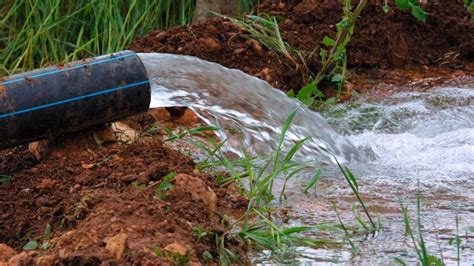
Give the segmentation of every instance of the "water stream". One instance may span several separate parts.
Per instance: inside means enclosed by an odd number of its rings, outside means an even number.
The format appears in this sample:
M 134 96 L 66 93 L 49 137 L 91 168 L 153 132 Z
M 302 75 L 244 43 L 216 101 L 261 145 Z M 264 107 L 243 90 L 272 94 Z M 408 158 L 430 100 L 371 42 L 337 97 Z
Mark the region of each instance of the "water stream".
M 309 140 L 298 155 L 302 157 L 312 156 L 323 162 L 331 162 L 334 157 L 323 150 L 328 150 L 343 162 L 350 161 L 354 159 L 362 159 L 358 151 L 349 141 L 338 134 L 331 128 L 323 117 L 303 106 L 296 100 L 286 97 L 284 93 L 273 88 L 266 82 L 246 74 L 239 70 L 228 69 L 218 64 L 200 60 L 194 57 L 168 54 L 139 54 L 145 65 L 152 84 L 152 99 L 150 108 L 174 106 L 186 106 L 192 108 L 205 122 L 227 130 L 218 132 L 221 139 L 227 139 L 224 149 L 240 155 L 243 149 L 251 153 L 268 153 L 276 148 L 282 127 L 289 114 L 297 108 L 298 112 L 286 137 L 287 146 L 310 135 L 313 140 Z
M 467 233 L 474 224 L 474 78 L 469 77 L 449 86 L 436 86 L 427 92 L 409 92 L 396 94 L 379 101 L 371 101 L 362 98 L 352 102 L 335 106 L 323 112 L 323 116 L 302 106 L 295 99 L 290 99 L 267 83 L 237 70 L 230 70 L 219 65 L 192 57 L 166 54 L 140 54 L 152 82 L 152 107 L 187 106 L 195 110 L 203 120 L 220 128 L 233 129 L 219 132 L 219 138 L 228 139 L 225 149 L 240 155 L 243 149 L 253 153 L 265 153 L 273 150 L 276 146 L 283 123 L 291 111 L 298 109 L 297 115 L 288 137 L 287 145 L 311 135 L 312 139 L 303 149 L 298 158 L 310 158 L 325 163 L 326 174 L 316 188 L 309 195 L 301 194 L 307 180 L 302 176 L 290 184 L 287 206 L 290 219 L 288 225 L 307 225 L 338 222 L 331 204 L 336 204 L 343 220 L 350 225 L 356 225 L 352 208 L 356 203 L 352 194 L 337 168 L 332 165 L 333 157 L 322 149 L 328 150 L 348 165 L 358 178 L 361 192 L 372 213 L 379 215 L 383 229 L 375 235 L 364 235 L 355 240 L 356 250 L 352 249 L 349 245 L 337 248 L 316 249 L 295 247 L 295 255 L 284 262 L 298 264 L 329 263 L 353 263 L 367 265 L 396 264 L 395 257 L 411 264 L 417 261 L 411 242 L 404 234 L 404 226 L 399 202 L 403 201 L 408 204 L 412 218 L 416 218 L 416 198 L 419 189 L 423 207 L 422 218 L 423 226 L 422 230 L 429 250 L 449 264 L 456 263 L 456 247 L 452 243 L 456 230 L 455 216 L 459 217 L 460 231 L 462 235 L 461 250 L 462 264 L 471 265 L 474 260 L 474 232 Z M 255 263 L 278 263 L 264 252 L 255 257 Z M 321 237 L 318 232 L 314 232 L 314 237 Z

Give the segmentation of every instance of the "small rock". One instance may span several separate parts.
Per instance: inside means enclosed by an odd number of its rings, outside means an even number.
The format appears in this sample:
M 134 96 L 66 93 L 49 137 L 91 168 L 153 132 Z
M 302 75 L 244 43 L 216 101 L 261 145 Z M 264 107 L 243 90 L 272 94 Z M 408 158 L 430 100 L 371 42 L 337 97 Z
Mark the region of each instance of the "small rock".
M 128 242 L 127 244 L 128 236 L 128 235 L 124 233 L 120 233 L 109 239 L 105 241 L 107 243 L 106 248 L 117 260 L 121 259 L 125 252 L 128 247 Z
M 58 254 L 59 258 L 64 259 L 66 259 L 68 255 L 67 256 L 67 251 L 64 247 L 64 249 L 60 249 L 58 252 Z
M 36 187 L 38 189 L 44 189 L 53 188 L 55 186 L 56 182 L 57 181 L 47 178 L 43 178 Z
M 210 52 L 216 52 L 220 50 L 221 48 L 221 46 L 218 41 L 211 37 L 202 37 L 204 38 L 200 38 L 201 43 L 206 47 L 207 47 Z
M 34 156 L 37 161 L 39 162 L 47 155 L 48 151 L 48 141 L 36 141 L 38 142 L 33 142 L 28 145 L 28 149 L 30 153 Z
M 17 252 L 7 245 L 2 243 L 0 243 L 0 262 L 6 262 L 11 258 L 16 255 L 17 255 Z
M 191 109 L 187 108 L 184 112 L 175 122 L 178 123 L 185 125 L 192 126 L 197 124 L 202 121 L 200 119 Z
M 176 242 L 173 243 L 168 245 L 163 249 L 169 252 L 174 254 L 178 254 L 182 256 L 186 256 L 187 255 L 189 250 L 187 248 L 180 244 Z
M 43 256 L 36 259 L 36 264 L 39 266 L 48 266 L 53 265 L 56 259 L 56 256 L 52 255 L 45 255 L 47 256 Z
M 127 125 L 123 123 L 119 122 L 116 122 L 111 125 L 111 127 L 116 137 L 117 141 L 128 143 L 135 141 L 138 138 L 139 134 L 133 129 Z
M 19 254 L 14 256 L 9 259 L 8 264 L 10 266 L 22 266 L 31 265 L 32 259 L 28 255 L 26 252 L 23 252 Z
M 122 227 L 120 224 L 116 223 L 112 223 L 110 226 L 112 230 L 116 231 L 117 232 L 121 231 Z
M 117 141 L 117 139 L 113 129 L 110 127 L 108 127 L 104 126 L 104 127 L 94 131 L 96 141 L 101 145 L 101 144 L 106 143 L 112 143 Z
M 260 54 L 262 51 L 262 47 L 259 42 L 253 39 L 249 39 L 247 42 L 257 54 Z
M 242 53 L 247 49 L 243 48 L 237 48 L 239 49 L 235 49 L 233 52 L 234 54 L 238 54 Z
M 158 41 L 160 41 L 165 40 L 167 36 L 166 32 L 162 32 L 158 33 L 155 37 Z
M 95 167 L 97 165 L 94 163 L 90 163 L 92 164 L 83 164 L 80 166 L 84 169 L 91 169 Z
M 215 212 L 217 204 L 217 197 L 214 191 L 210 188 L 207 185 L 204 181 L 197 177 L 192 176 L 185 174 L 178 174 L 175 178 L 175 183 L 176 187 L 182 190 L 186 191 L 190 193 L 193 199 L 200 200 L 204 202 L 208 207 L 211 214 Z
M 270 74 L 270 70 L 269 68 L 266 68 L 262 69 L 259 73 L 258 72 L 255 76 L 260 78 L 268 82 L 271 82 L 272 80 L 272 78 Z
M 170 118 L 170 114 L 166 108 L 154 108 L 152 109 L 151 109 L 147 112 L 158 122 L 165 121 L 169 119 Z

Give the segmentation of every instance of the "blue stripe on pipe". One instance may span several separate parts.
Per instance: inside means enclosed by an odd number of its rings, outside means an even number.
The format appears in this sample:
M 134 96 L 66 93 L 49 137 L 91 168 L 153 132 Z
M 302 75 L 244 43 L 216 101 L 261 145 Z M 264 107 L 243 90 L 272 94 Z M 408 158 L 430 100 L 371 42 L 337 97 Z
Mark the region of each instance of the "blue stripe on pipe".
M 6 118 L 12 116 L 26 113 L 48 108 L 65 104 L 97 96 L 110 93 L 121 90 L 132 88 L 141 85 L 149 83 L 149 79 L 144 81 L 138 82 L 126 85 L 105 90 L 89 94 L 63 100 L 56 102 L 51 103 L 30 108 L 25 109 L 5 114 L 0 115 L 0 119 Z
M 0 82 L 0 85 L 6 85 L 25 80 L 27 78 L 36 78 L 50 75 L 80 68 L 86 66 L 88 66 L 100 64 L 125 58 L 130 57 L 135 55 L 137 54 L 131 53 L 133 54 L 128 54 L 114 57 L 102 60 L 96 61 L 94 61 L 90 63 L 79 64 L 75 66 L 68 68 L 61 69 L 57 69 L 47 72 L 41 73 L 26 77 L 16 79 L 12 80 L 8 80 L 3 82 Z

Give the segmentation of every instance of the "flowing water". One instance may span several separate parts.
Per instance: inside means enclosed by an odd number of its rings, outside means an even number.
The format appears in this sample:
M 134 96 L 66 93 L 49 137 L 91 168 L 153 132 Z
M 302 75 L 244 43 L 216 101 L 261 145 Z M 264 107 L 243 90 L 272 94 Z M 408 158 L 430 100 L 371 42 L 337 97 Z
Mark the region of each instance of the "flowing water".
M 459 219 L 459 229 L 461 237 L 461 265 L 471 265 L 474 261 L 474 82 L 474 77 L 463 79 L 454 86 L 437 86 L 426 92 L 413 92 L 399 93 L 388 97 L 382 101 L 371 102 L 363 98 L 349 103 L 338 105 L 323 113 L 333 127 L 348 138 L 357 148 L 372 149 L 377 159 L 367 163 L 349 162 L 350 168 L 358 178 L 360 189 L 372 214 L 379 214 L 383 229 L 375 235 L 362 236 L 356 243 L 358 250 L 354 252 L 350 249 L 320 250 L 305 248 L 300 248 L 301 255 L 294 260 L 299 262 L 332 261 L 369 265 L 379 265 L 396 264 L 395 258 L 399 258 L 412 265 L 417 261 L 412 242 L 404 234 L 405 229 L 399 201 L 408 204 L 414 228 L 416 228 L 416 204 L 419 192 L 422 205 L 421 221 L 423 227 L 422 231 L 429 251 L 439 257 L 443 257 L 447 264 L 455 264 L 457 256 L 456 246 L 452 243 L 456 235 L 456 214 Z M 296 192 L 289 195 L 289 205 L 300 207 L 291 209 L 292 225 L 317 223 L 330 220 L 337 222 L 330 204 L 335 201 L 343 220 L 349 224 L 356 225 L 351 207 L 356 204 L 350 190 L 335 168 L 327 167 L 328 173 L 310 197 Z M 296 191 L 305 185 L 302 179 L 292 183 L 291 191 Z
M 237 70 L 231 70 L 214 63 L 201 60 L 194 57 L 166 54 L 139 54 L 145 65 L 152 84 L 152 94 L 151 107 L 186 106 L 192 108 L 205 122 L 227 130 L 218 132 L 220 139 L 227 139 L 224 149 L 237 154 L 241 154 L 243 149 L 251 153 L 265 153 L 274 150 L 277 145 L 282 127 L 289 114 L 296 109 L 299 109 L 292 126 L 287 135 L 287 146 L 307 136 L 311 136 L 312 140 L 308 140 L 298 156 L 313 156 L 323 162 L 332 162 L 333 156 L 324 151 L 329 151 L 341 161 L 349 161 L 361 157 L 352 144 L 333 130 L 324 118 L 300 105 L 298 101 L 286 97 L 284 93 L 271 87 L 268 83 Z
M 346 162 L 358 178 L 360 190 L 372 214 L 379 215 L 383 229 L 374 235 L 361 235 L 355 239 L 356 250 L 348 245 L 336 248 L 314 249 L 296 246 L 294 256 L 284 261 L 296 264 L 331 263 L 349 263 L 378 265 L 396 264 L 395 257 L 410 264 L 415 263 L 417 259 L 410 241 L 404 234 L 404 226 L 400 206 L 400 200 L 408 204 L 411 217 L 416 218 L 417 191 L 419 191 L 423 209 L 420 217 L 423 225 L 422 231 L 429 251 L 451 264 L 456 262 L 456 248 L 452 240 L 456 234 L 456 215 L 459 219 L 462 264 L 471 265 L 474 260 L 474 172 L 474 78 L 468 77 L 450 85 L 436 86 L 427 92 L 411 92 L 395 94 L 381 101 L 362 99 L 330 108 L 323 113 L 327 120 L 317 113 L 309 110 L 263 81 L 238 71 L 192 57 L 164 54 L 140 54 L 152 82 L 152 107 L 177 106 L 187 106 L 195 110 L 203 120 L 220 128 L 233 129 L 219 132 L 219 137 L 227 140 L 226 150 L 239 154 L 243 149 L 255 153 L 271 152 L 276 146 L 283 123 L 292 110 L 299 109 L 288 137 L 288 145 L 306 136 L 311 136 L 312 140 L 302 151 L 299 158 L 311 158 L 328 164 L 335 159 L 324 149 L 336 155 L 338 160 Z M 338 223 L 332 204 L 336 204 L 342 219 L 349 225 L 356 225 L 352 207 L 357 204 L 348 186 L 336 167 L 326 164 L 326 173 L 314 191 L 305 196 L 302 192 L 307 180 L 302 176 L 291 183 L 286 204 L 290 218 L 287 225 L 312 225 L 322 223 Z M 255 257 L 255 263 L 274 263 L 275 259 L 264 252 Z M 314 231 L 313 237 L 330 237 L 333 235 Z

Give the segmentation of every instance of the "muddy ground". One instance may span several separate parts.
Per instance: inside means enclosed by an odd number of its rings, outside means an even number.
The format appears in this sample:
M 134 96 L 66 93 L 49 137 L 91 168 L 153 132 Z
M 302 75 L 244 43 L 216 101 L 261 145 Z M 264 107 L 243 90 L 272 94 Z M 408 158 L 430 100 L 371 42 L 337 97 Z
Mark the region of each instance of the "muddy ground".
M 226 220 L 224 216 L 242 212 L 247 203 L 233 187 L 216 187 L 213 175 L 198 172 L 195 163 L 189 157 L 165 144 L 163 134 L 148 131 L 155 122 L 161 129 L 165 120 L 175 125 L 178 119 L 186 122 L 187 126 L 196 122 L 194 118 L 182 118 L 183 110 L 173 109 L 151 112 L 121 122 L 134 132 L 135 141 L 124 141 L 106 125 L 51 141 L 47 144 L 31 149 L 26 146 L 0 151 L 0 173 L 4 182 L 0 183 L 0 243 L 4 243 L 15 250 L 0 244 L 0 265 L 16 253 L 20 253 L 11 260 L 12 264 L 56 263 L 65 264 L 121 264 L 129 262 L 140 262 L 151 265 L 189 261 L 204 264 L 217 263 L 217 251 L 214 237 L 208 237 L 198 240 L 193 233 L 199 227 L 218 235 L 222 234 Z M 401 84 L 420 78 L 440 75 L 457 76 L 474 74 L 472 65 L 474 53 L 473 24 L 469 23 L 470 16 L 461 1 L 432 1 L 423 7 L 428 13 L 427 24 L 420 23 L 408 13 L 397 10 L 389 0 L 392 10 L 386 15 L 382 9 L 383 1 L 372 1 L 356 24 L 356 32 L 348 48 L 349 66 L 354 72 L 351 81 L 355 90 L 379 95 L 387 92 L 374 85 L 381 82 Z M 339 1 L 305 0 L 301 1 L 265 1 L 256 11 L 279 16 L 282 36 L 289 44 L 307 57 L 308 71 L 302 71 L 284 58 L 246 37 L 246 33 L 225 19 L 217 18 L 193 25 L 174 28 L 164 32 L 154 31 L 133 43 L 129 49 L 141 52 L 162 52 L 192 55 L 243 71 L 266 80 L 276 87 L 285 90 L 301 88 L 320 67 L 319 57 L 308 55 L 319 50 L 324 35 L 334 36 L 334 24 L 340 20 L 342 10 Z M 25 243 L 34 239 L 40 244 L 46 242 L 44 232 L 48 225 L 53 229 L 49 248 L 21 253 Z M 177 174 L 171 188 L 163 198 L 154 193 L 163 178 L 171 172 Z M 242 243 L 231 242 L 229 247 L 245 261 L 246 248 Z

